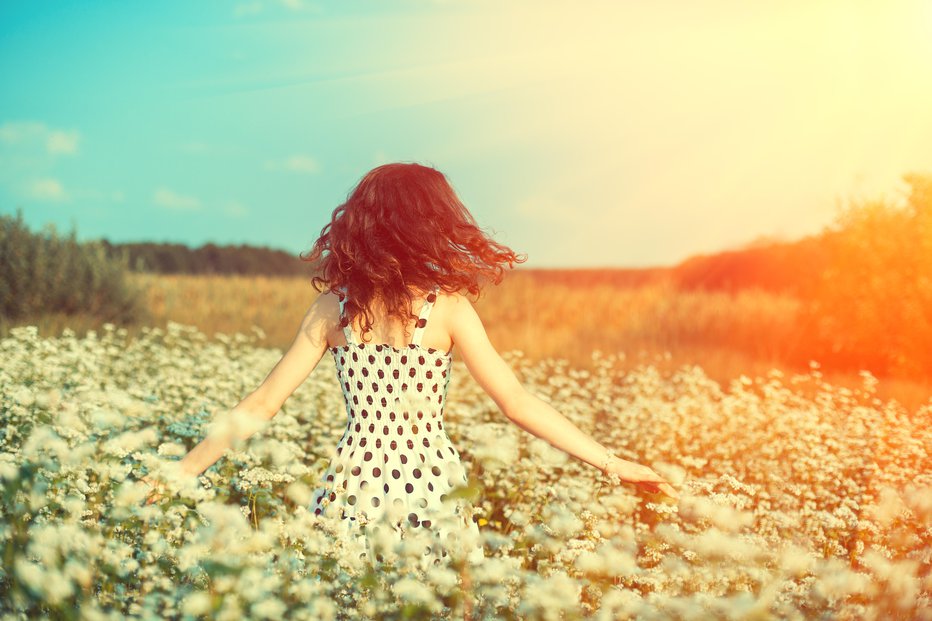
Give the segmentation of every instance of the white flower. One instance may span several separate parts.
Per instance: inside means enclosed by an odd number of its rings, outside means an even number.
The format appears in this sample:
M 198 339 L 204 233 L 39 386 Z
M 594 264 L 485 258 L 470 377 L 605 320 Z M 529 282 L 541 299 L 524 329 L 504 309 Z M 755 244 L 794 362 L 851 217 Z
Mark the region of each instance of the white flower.
M 426 607 L 433 612 L 440 612 L 443 606 L 429 586 L 411 577 L 404 577 L 393 583 L 392 589 L 396 595 L 406 602 Z

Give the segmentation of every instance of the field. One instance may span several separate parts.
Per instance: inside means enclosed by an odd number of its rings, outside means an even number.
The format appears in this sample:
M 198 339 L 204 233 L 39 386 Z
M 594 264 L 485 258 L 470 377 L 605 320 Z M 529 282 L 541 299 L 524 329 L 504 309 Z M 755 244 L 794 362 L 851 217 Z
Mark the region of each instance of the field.
M 467 595 L 482 619 L 932 619 L 932 429 L 928 402 L 912 411 L 878 396 L 876 379 L 866 372 L 852 389 L 828 383 L 816 364 L 804 373 L 748 372 L 721 384 L 696 365 L 610 353 L 624 344 L 656 341 L 648 324 L 659 314 L 696 327 L 666 338 L 685 349 L 704 338 L 754 338 L 730 306 L 782 315 L 753 295 L 700 310 L 681 298 L 666 308 L 662 300 L 602 293 L 577 301 L 571 315 L 531 311 L 538 299 L 515 288 L 488 330 L 526 387 L 621 456 L 653 466 L 681 490 L 680 502 L 651 497 L 628 485 L 607 488 L 595 471 L 510 424 L 455 359 L 445 425 L 469 470 L 471 485 L 461 491 L 474 501 L 488 559 L 471 570 L 471 589 L 465 594 L 457 581 L 461 558 L 421 576 L 408 564 L 407 548 L 397 547 L 394 563 L 370 567 L 332 533 L 332 524 L 305 509 L 346 420 L 332 361 L 326 357 L 266 428 L 211 467 L 194 487 L 182 487 L 158 504 L 141 507 L 144 490 L 136 481 L 144 470 L 164 471 L 205 434 L 211 422 L 258 384 L 282 353 L 264 340 L 288 339 L 311 297 L 273 283 L 247 280 L 239 285 L 151 288 L 156 312 L 189 312 L 214 326 L 210 334 L 175 322 L 130 333 L 109 324 L 80 337 L 68 329 L 59 337 L 42 337 L 34 327 L 16 327 L 0 342 L 4 561 L 0 592 L 4 618 L 199 618 L 233 619 L 456 618 Z M 284 327 L 262 340 L 259 332 L 212 334 L 243 321 Z M 512 347 L 521 337 L 539 343 L 533 358 Z M 608 332 L 597 317 L 615 317 L 618 328 Z M 586 365 L 576 364 L 586 347 L 592 348 Z M 536 314 L 536 324 L 513 323 Z
M 787 374 L 808 372 L 810 358 L 799 353 L 798 298 L 752 289 L 733 293 L 678 290 L 653 274 L 636 272 L 609 280 L 592 276 L 582 280 L 553 273 L 518 270 L 509 273 L 501 284 L 489 288 L 475 303 L 491 340 L 499 351 L 518 351 L 529 360 L 562 359 L 575 368 L 591 370 L 593 351 L 618 355 L 618 367 L 625 370 L 647 362 L 668 373 L 686 365 L 700 365 L 708 376 L 724 386 L 744 375 L 765 375 L 775 368 Z M 195 326 L 206 334 L 252 334 L 257 327 L 261 345 L 285 349 L 293 339 L 301 318 L 317 294 L 306 278 L 239 276 L 205 276 L 132 274 L 132 279 L 144 289 L 149 316 L 137 325 L 126 326 L 130 336 L 152 327 L 166 328 L 169 322 Z M 911 412 L 930 401 L 932 378 L 921 380 L 879 376 L 876 393 L 883 400 L 894 399 Z M 100 330 L 103 322 L 99 317 L 48 313 L 29 319 L 42 336 L 57 336 L 68 328 L 80 336 L 88 330 Z M 853 391 L 862 384 L 859 372 L 823 368 L 825 380 Z M 0 334 L 7 334 L 16 324 L 0 321 Z

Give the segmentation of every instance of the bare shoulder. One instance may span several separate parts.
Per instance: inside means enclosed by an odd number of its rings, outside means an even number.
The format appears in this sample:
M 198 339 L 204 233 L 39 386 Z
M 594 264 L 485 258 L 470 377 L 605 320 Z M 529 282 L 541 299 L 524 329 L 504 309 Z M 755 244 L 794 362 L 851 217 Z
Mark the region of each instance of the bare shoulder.
M 339 320 L 339 295 L 329 291 L 325 291 L 318 294 L 313 301 L 305 316 L 305 323 L 316 325 L 318 330 L 329 331 Z
M 472 301 L 467 295 L 460 292 L 441 292 L 438 297 L 437 305 L 440 309 L 441 316 L 452 341 L 461 345 L 468 339 L 474 338 L 476 333 L 481 330 L 481 322 Z
M 471 301 L 467 296 L 460 292 L 450 292 L 440 291 L 438 295 L 436 306 L 440 308 L 443 315 L 448 321 L 448 325 L 452 328 L 454 322 L 463 315 L 475 312 Z
M 339 313 L 339 295 L 331 291 L 324 291 L 317 295 L 312 305 L 312 309 L 318 316 L 336 317 Z

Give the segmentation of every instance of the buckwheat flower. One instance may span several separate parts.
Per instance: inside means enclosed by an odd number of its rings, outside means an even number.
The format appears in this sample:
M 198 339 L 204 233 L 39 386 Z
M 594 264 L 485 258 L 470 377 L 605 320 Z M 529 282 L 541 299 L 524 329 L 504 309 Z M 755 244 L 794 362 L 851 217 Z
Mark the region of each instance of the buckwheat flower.
M 278 619 L 283 618 L 288 609 L 282 601 L 275 597 L 267 597 L 256 603 L 251 606 L 251 612 L 260 618 L 267 619 Z
M 519 509 L 512 509 L 507 516 L 509 521 L 517 526 L 524 526 L 529 523 L 530 519 L 527 513 Z
M 34 428 L 23 445 L 21 455 L 25 460 L 41 462 L 45 456 L 49 456 L 59 463 L 66 459 L 70 448 L 66 442 L 49 426 L 41 425 Z
M 45 594 L 46 573 L 41 566 L 30 562 L 24 558 L 19 556 L 14 559 L 14 567 L 17 577 L 31 590 L 36 593 L 41 595 Z
M 932 526 L 932 485 L 923 485 L 911 483 L 906 485 L 905 494 L 905 499 L 913 513 L 920 522 L 928 526 Z
M 92 575 L 91 571 L 85 563 L 79 562 L 72 559 L 65 564 L 64 573 L 66 577 L 85 589 L 90 587 L 92 583 Z
M 16 464 L 16 456 L 11 453 L 0 452 L 0 478 L 9 481 L 11 481 L 17 478 L 19 474 L 19 468 Z
M 141 503 L 147 496 L 150 487 L 145 483 L 137 481 L 125 481 L 117 487 L 113 497 L 113 506 L 127 508 Z
M 844 598 L 850 595 L 860 593 L 869 594 L 878 587 L 872 583 L 870 576 L 850 569 L 847 563 L 834 558 L 825 560 L 820 569 L 819 579 L 813 585 L 815 592 L 820 596 L 831 599 Z
M 907 510 L 907 506 L 903 501 L 896 490 L 889 486 L 883 486 L 880 491 L 877 503 L 867 507 L 866 512 L 876 520 L 881 526 L 886 527 Z
M 439 565 L 432 568 L 428 574 L 429 581 L 431 586 L 437 589 L 438 592 L 443 595 L 448 595 L 454 592 L 455 588 L 459 585 L 459 574 L 451 568 Z
M 781 550 L 779 560 L 779 566 L 792 576 L 797 577 L 801 576 L 810 571 L 814 568 L 818 559 L 808 550 L 795 544 L 788 544 L 785 548 Z
M 709 497 L 691 495 L 682 497 L 679 504 L 679 512 L 686 520 L 697 521 L 704 519 L 709 521 L 719 530 L 731 532 L 736 532 L 742 528 L 753 524 L 755 515 L 751 512 L 737 510 L 725 503 L 729 502 L 727 498 L 722 498 L 717 502 Z
M 428 586 L 413 578 L 407 577 L 403 577 L 392 584 L 392 591 L 405 602 L 414 604 L 418 606 L 423 606 L 436 613 L 440 612 L 443 608 L 442 604 L 436 597 L 434 593 Z
M 538 619 L 556 620 L 564 618 L 567 613 L 577 613 L 581 584 L 564 573 L 560 572 L 555 572 L 549 576 L 541 577 L 530 575 L 524 585 L 522 601 L 518 607 L 518 613 L 529 614 Z
M 157 452 L 160 456 L 175 457 L 183 457 L 187 452 L 187 448 L 182 444 L 175 442 L 167 442 L 159 444 Z
M 510 467 L 518 460 L 519 452 L 518 442 L 510 427 L 500 423 L 488 423 L 473 426 L 470 430 L 472 455 L 487 469 L 496 470 L 506 467 Z
M 100 448 L 103 453 L 120 457 L 124 457 L 137 450 L 147 445 L 155 442 L 158 438 L 158 431 L 153 427 L 149 427 L 139 431 L 134 431 L 126 432 L 105 442 Z
M 521 560 L 513 557 L 488 557 L 482 563 L 475 567 L 474 573 L 476 580 L 485 583 L 499 583 L 514 579 L 516 575 L 520 572 L 521 564 Z
M 101 431 L 120 428 L 125 425 L 126 419 L 121 412 L 112 408 L 98 408 L 93 409 L 87 416 L 87 420 L 94 429 Z
M 294 481 L 285 488 L 285 493 L 292 501 L 301 506 L 306 506 L 310 504 L 313 492 L 308 485 L 300 481 Z
M 527 448 L 530 455 L 541 467 L 548 468 L 552 468 L 566 465 L 570 458 L 568 454 L 556 448 L 546 441 L 539 438 L 533 437 L 527 441 Z
M 560 509 L 555 509 L 549 512 L 544 526 L 550 529 L 554 535 L 563 539 L 571 537 L 579 533 L 585 524 L 573 513 L 561 507 Z
M 243 409 L 235 408 L 223 411 L 208 425 L 208 436 L 220 440 L 229 441 L 234 448 L 241 448 L 245 440 L 268 426 L 270 421 L 260 413 L 248 411 Z
M 662 461 L 656 461 L 652 463 L 652 468 L 672 485 L 677 486 L 681 485 L 685 479 L 686 475 L 686 471 L 678 465 Z

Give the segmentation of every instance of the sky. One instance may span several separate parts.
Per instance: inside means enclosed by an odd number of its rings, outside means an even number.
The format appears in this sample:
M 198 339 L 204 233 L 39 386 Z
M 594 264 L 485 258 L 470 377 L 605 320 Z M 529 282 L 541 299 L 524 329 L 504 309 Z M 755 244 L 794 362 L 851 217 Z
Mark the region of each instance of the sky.
M 932 3 L 921 0 L 744 0 L 568 1 L 416 0 L 333 2 L 298 0 L 155 2 L 4 0 L 0 5 L 0 214 L 21 213 L 33 231 L 52 223 L 63 233 L 74 229 L 79 239 L 266 245 L 296 253 L 308 250 L 335 209 L 369 169 L 391 161 L 419 162 L 442 170 L 484 231 L 528 257 L 525 267 L 662 267 L 764 238 L 795 239 L 818 232 L 835 220 L 840 206 L 854 200 L 899 196 L 906 172 L 932 172 Z

